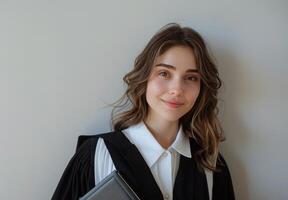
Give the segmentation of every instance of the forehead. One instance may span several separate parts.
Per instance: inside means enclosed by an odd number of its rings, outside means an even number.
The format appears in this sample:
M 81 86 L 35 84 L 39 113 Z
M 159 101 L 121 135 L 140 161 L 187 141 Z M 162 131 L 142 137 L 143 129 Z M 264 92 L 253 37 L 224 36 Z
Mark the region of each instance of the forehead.
M 193 69 L 197 69 L 195 57 L 193 51 L 190 47 L 184 46 L 174 46 L 165 51 L 165 52 L 156 58 L 154 63 L 153 68 L 157 67 L 157 64 L 165 64 L 173 66 L 177 69 L 181 70 L 182 69 L 186 71 L 186 70 Z

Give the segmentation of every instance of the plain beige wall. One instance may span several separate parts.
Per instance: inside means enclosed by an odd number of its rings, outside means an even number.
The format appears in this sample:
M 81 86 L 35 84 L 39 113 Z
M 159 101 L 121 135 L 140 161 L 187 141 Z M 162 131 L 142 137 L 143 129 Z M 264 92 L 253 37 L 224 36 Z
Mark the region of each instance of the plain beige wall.
M 109 131 L 110 108 L 105 108 L 105 102 L 110 103 L 118 98 L 125 89 L 121 77 L 132 68 L 134 59 L 155 32 L 161 27 L 169 22 L 176 22 L 193 27 L 204 36 L 217 63 L 224 83 L 220 97 L 221 118 L 227 139 L 222 146 L 222 151 L 230 167 L 237 199 L 244 200 L 281 200 L 288 199 L 287 187 L 288 183 L 287 137 L 288 67 L 288 41 L 287 36 L 288 4 L 285 0 L 257 1 L 250 0 L 234 1 L 225 0 L 211 1 L 166 0 L 156 1 L 149 0 L 141 1 L 134 0 L 110 1 L 19 1 L 6 1 L 0 0 L 0 87 L 1 91 L 0 106 L 0 138 L 0 199 L 36 199 L 50 199 L 64 169 L 74 152 L 78 134 L 89 134 Z

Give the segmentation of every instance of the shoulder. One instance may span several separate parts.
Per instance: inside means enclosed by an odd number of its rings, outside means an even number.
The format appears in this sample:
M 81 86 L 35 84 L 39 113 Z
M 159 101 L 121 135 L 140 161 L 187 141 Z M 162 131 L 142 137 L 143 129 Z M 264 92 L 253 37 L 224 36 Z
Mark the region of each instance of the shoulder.
M 108 133 L 103 133 L 95 135 L 83 135 L 79 136 L 77 144 L 77 147 L 75 155 L 79 158 L 79 162 L 83 165 L 89 165 L 93 167 L 91 168 L 98 169 L 94 172 L 96 172 L 95 177 L 97 181 L 100 178 L 106 173 L 107 169 L 113 169 L 113 163 L 108 149 L 107 148 L 105 141 L 109 138 L 114 138 L 113 141 L 117 140 L 117 136 L 118 134 L 114 132 L 106 132 Z
M 218 156 L 216 164 L 216 167 L 221 170 L 227 171 L 227 170 L 229 171 L 227 162 L 226 161 L 224 158 L 223 154 L 221 153 L 219 153 Z
M 81 135 L 78 139 L 76 151 L 66 167 L 62 175 L 54 193 L 51 199 L 66 199 L 75 200 L 85 194 L 91 189 L 95 186 L 94 171 L 94 164 L 95 152 L 98 139 L 103 135 L 109 134 L 111 133 L 103 133 L 105 134 L 91 135 Z
M 80 135 L 78 138 L 76 149 L 77 152 L 80 148 L 80 147 L 84 148 L 81 146 L 86 146 L 86 147 L 92 144 L 96 145 L 96 144 L 98 140 L 98 139 L 102 137 L 102 138 L 112 134 L 116 132 L 106 132 L 108 133 L 103 133 L 92 135 Z
M 214 171 L 214 175 L 217 176 L 222 176 L 220 177 L 227 176 L 225 177 L 229 176 L 230 178 L 230 173 L 227 162 L 226 161 L 222 153 L 219 152 L 216 161 L 215 159 L 216 163 L 216 171 Z

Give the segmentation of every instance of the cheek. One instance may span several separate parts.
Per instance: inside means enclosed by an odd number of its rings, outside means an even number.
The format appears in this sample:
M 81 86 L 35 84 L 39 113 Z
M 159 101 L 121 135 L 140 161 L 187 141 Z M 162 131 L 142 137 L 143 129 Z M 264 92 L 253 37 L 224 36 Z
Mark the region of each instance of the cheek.
M 163 82 L 161 80 L 155 79 L 154 80 L 150 80 L 147 85 L 147 88 L 146 95 L 150 97 L 157 95 L 158 95 L 162 94 L 165 90 L 165 86 Z
M 186 99 L 190 101 L 192 103 L 194 103 L 199 95 L 200 93 L 200 85 L 198 86 L 199 85 L 195 86 L 192 88 L 190 88 L 190 92 L 186 92 Z

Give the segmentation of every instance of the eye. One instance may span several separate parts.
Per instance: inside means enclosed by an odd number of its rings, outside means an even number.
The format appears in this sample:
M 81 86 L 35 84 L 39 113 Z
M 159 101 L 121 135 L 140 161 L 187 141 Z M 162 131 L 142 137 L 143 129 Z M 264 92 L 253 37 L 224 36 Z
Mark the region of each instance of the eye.
M 188 75 L 187 80 L 192 81 L 198 81 L 199 79 L 199 77 L 194 75 L 195 76 L 189 76 Z
M 164 71 L 160 71 L 162 72 L 159 72 L 159 76 L 164 77 L 164 78 L 168 77 L 169 73 L 168 75 L 168 72 Z

